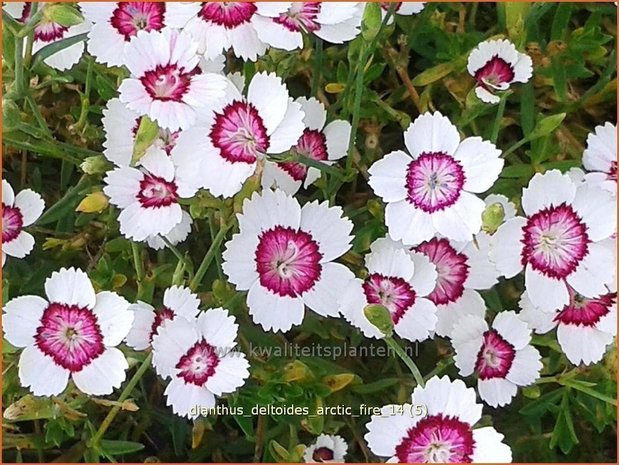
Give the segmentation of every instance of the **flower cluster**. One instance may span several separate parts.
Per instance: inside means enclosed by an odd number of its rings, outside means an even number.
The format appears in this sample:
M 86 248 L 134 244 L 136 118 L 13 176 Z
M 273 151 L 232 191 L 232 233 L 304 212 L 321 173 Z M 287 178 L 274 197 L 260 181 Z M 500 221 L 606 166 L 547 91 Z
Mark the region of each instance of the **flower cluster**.
M 250 319 L 265 331 L 286 333 L 304 322 L 307 308 L 323 319 L 342 319 L 368 338 L 394 339 L 369 317 L 367 308 L 383 307 L 396 337 L 417 343 L 441 336 L 450 342 L 460 377 L 476 379 L 477 390 L 465 387 L 464 381 L 435 376 L 414 388 L 410 404 L 386 406 L 368 422 L 365 439 L 373 454 L 398 462 L 510 462 L 511 450 L 499 432 L 482 420 L 482 403 L 496 408 L 510 404 L 521 388 L 537 382 L 542 369 L 541 354 L 532 344 L 532 334 L 555 331 L 558 344 L 572 364 L 600 362 L 616 333 L 616 126 L 610 123 L 594 128 L 583 154 L 583 168 L 564 173 L 556 169 L 535 174 L 522 192 L 519 208 L 507 197 L 491 193 L 505 165 L 502 148 L 493 141 L 468 135 L 441 111 L 421 112 L 404 131 L 400 148 L 375 159 L 367 171 L 367 184 L 384 205 L 384 237 L 371 239 L 368 253 L 356 262 L 348 257 L 355 237 L 352 213 L 335 204 L 336 196 L 303 202 L 294 195 L 320 181 L 323 172 L 349 156 L 350 139 L 358 129 L 345 119 L 333 118 L 321 98 L 295 95 L 282 77 L 261 68 L 246 79 L 239 73 L 223 74 L 225 60 L 255 62 L 272 48 L 291 52 L 317 40 L 339 45 L 360 35 L 364 4 L 329 2 L 86 2 L 79 5 L 85 21 L 69 28 L 46 20 L 35 29 L 34 49 L 87 32 L 87 47 L 81 41 L 46 58 L 46 64 L 62 71 L 77 63 L 85 49 L 100 64 L 123 68 L 117 98 L 110 99 L 102 111 L 104 157 L 113 165 L 104 175 L 102 191 L 116 209 L 120 233 L 127 239 L 161 250 L 200 234 L 189 205 L 201 194 L 223 209 L 238 201 L 236 216 L 227 215 L 233 230 L 218 258 L 222 276 L 245 297 Z M 217 398 L 239 390 L 250 377 L 250 363 L 235 345 L 240 325 L 224 308 L 201 309 L 201 298 L 181 280 L 167 283 L 160 304 L 135 298 L 134 304 L 110 290 L 97 292 L 84 270 L 62 268 L 45 281 L 45 297 L 17 296 L 4 305 L 3 326 L 6 341 L 22 350 L 19 362 L 19 382 L 37 396 L 58 396 L 72 382 L 82 393 L 107 396 L 122 385 L 129 367 L 121 342 L 136 351 L 151 353 L 155 371 L 167 384 L 164 395 L 175 414 L 196 419 L 195 405 L 213 409 Z M 532 78 L 532 59 L 506 39 L 484 41 L 469 52 L 467 70 L 473 79 L 477 104 L 500 102 L 514 83 L 525 83 Z M 41 216 L 45 202 L 29 188 L 15 194 L 8 182 L 2 181 L 2 257 L 24 258 L 34 247 L 34 237 L 25 230 Z M 500 281 L 524 275 L 519 310 L 489 311 L 482 295 Z M 305 462 L 338 462 L 344 460 L 348 446 L 340 436 L 321 435 L 304 453 Z M 381 2 L 383 18 L 421 13 L 424 3 Z M 28 22 L 30 4 L 12 2 L 2 8 L 17 21 Z M 410 405 L 425 405 L 426 416 L 393 414 L 394 409 L 410 410 Z

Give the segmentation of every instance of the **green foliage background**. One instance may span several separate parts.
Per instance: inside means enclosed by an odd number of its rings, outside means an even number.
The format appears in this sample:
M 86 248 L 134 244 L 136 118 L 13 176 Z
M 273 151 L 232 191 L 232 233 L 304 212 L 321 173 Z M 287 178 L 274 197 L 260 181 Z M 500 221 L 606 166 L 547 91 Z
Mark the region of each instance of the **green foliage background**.
M 274 71 L 286 81 L 293 96 L 314 95 L 328 105 L 329 119 L 346 118 L 359 128 L 350 158 L 325 171 L 316 186 L 297 195 L 300 200 L 327 199 L 342 206 L 355 225 L 354 249 L 343 258 L 354 271 L 362 272 L 362 257 L 374 239 L 384 235 L 383 207 L 366 184 L 368 167 L 385 153 L 403 147 L 402 131 L 422 111 L 439 110 L 457 124 L 462 134 L 493 139 L 505 154 L 506 166 L 492 191 L 504 194 L 518 204 L 521 191 L 535 172 L 579 166 L 586 136 L 596 125 L 616 120 L 616 7 L 611 3 L 537 3 L 430 3 L 420 15 L 397 18 L 394 25 L 381 27 L 380 18 L 367 13 L 362 36 L 342 47 L 306 40 L 306 47 L 297 54 L 272 50 L 254 65 L 228 57 L 227 71 L 242 71 L 248 80 L 255 71 Z M 45 278 L 63 265 L 85 268 L 98 289 L 115 290 L 132 302 L 137 298 L 158 303 L 173 279 L 189 279 L 221 229 L 230 237 L 242 201 L 260 186 L 254 177 L 234 199 L 223 201 L 202 193 L 188 203 L 196 224 L 188 242 L 178 245 L 179 258 L 170 249 L 157 252 L 133 245 L 118 234 L 117 211 L 102 202 L 99 211 L 88 213 L 75 211 L 85 196 L 101 191 L 103 170 L 101 112 L 127 72 L 119 68 L 107 69 L 86 55 L 70 72 L 59 73 L 42 64 L 43 52 L 22 60 L 20 26 L 3 14 L 3 176 L 18 190 L 26 186 L 42 194 L 48 207 L 34 229 L 36 248 L 26 260 L 9 259 L 3 270 L 3 302 L 22 294 L 41 294 Z M 210 417 L 193 423 L 175 416 L 165 405 L 162 383 L 149 368 L 123 404 L 117 404 L 118 392 L 106 399 L 89 398 L 72 389 L 55 399 L 33 399 L 19 385 L 17 374 L 18 353 L 5 341 L 3 345 L 3 453 L 4 461 L 298 461 L 302 444 L 308 444 L 321 432 L 341 434 L 350 443 L 348 461 L 374 461 L 363 440 L 367 418 L 262 416 L 253 419 L 231 416 Z M 599 365 L 574 368 L 561 353 L 553 333 L 533 338 L 545 361 L 542 380 L 521 392 L 512 404 L 502 409 L 484 408 L 484 424 L 494 424 L 512 448 L 515 461 L 616 462 L 616 379 L 614 347 Z M 398 359 L 347 357 L 329 360 L 312 357 L 250 357 L 252 376 L 244 388 L 219 403 L 250 408 L 254 405 L 345 405 L 403 403 L 416 383 Z M 225 306 L 239 319 L 241 346 L 283 347 L 286 343 L 360 346 L 368 343 L 342 320 L 324 320 L 308 311 L 304 324 L 284 336 L 265 333 L 251 322 L 242 295 L 224 280 L 218 251 L 203 280 L 197 286 L 204 308 Z M 468 52 L 482 40 L 506 36 L 534 59 L 534 77 L 527 85 L 515 85 L 502 106 L 480 104 L 471 91 L 474 82 L 465 70 Z M 424 375 L 441 372 L 457 378 L 448 341 L 439 338 L 419 344 L 416 361 Z M 483 293 L 490 313 L 516 308 L 524 283 L 517 277 Z M 98 446 L 92 448 L 92 438 L 111 408 L 122 407 Z M 130 378 L 146 355 L 123 348 L 131 363 Z M 90 175 L 79 167 L 88 158 Z

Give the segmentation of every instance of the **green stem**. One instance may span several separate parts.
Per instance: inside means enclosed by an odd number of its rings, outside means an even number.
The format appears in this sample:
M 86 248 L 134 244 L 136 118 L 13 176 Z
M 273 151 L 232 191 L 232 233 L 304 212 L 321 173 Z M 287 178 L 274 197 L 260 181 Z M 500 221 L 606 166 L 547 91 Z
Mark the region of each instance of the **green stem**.
M 316 37 L 314 53 L 315 53 L 314 60 L 314 68 L 312 78 L 311 95 L 315 97 L 320 86 L 321 74 L 323 63 L 323 43 L 322 38 Z
M 183 265 L 185 270 L 190 270 L 191 268 L 188 263 L 186 258 L 164 235 L 160 235 L 160 237 L 167 247 L 175 256 L 178 260 Z
M 143 289 L 144 269 L 142 260 L 141 255 L 141 251 L 137 243 L 133 242 L 132 241 L 131 245 L 133 257 L 134 265 L 136 272 L 136 280 L 138 289 L 136 298 L 139 299 L 142 297 Z
M 43 16 L 44 9 L 42 8 L 31 16 L 29 21 L 27 25 L 22 28 L 17 34 L 16 36 L 22 39 L 28 36 L 32 32 L 33 32 L 36 27 L 39 23 Z
M 516 150 L 530 141 L 527 137 L 517 142 L 503 152 L 502 157 L 506 157 Z
M 33 52 L 34 38 L 34 29 L 28 33 L 26 40 L 26 46 L 24 58 L 24 66 L 29 69 L 32 57 Z M 36 14 L 38 10 L 38 2 L 33 2 L 31 8 L 31 15 Z
M 348 171 L 352 170 L 354 149 L 357 136 L 360 117 L 360 110 L 363 91 L 363 80 L 366 62 L 369 56 L 369 49 L 362 45 L 362 50 L 359 64 L 358 65 L 357 74 L 355 82 L 355 95 L 353 104 L 352 123 L 352 130 L 349 138 L 348 149 L 346 164 L 346 170 Z
M 124 389 L 117 400 L 117 404 L 110 411 L 101 424 L 99 428 L 88 444 L 88 447 L 98 449 L 99 444 L 105 433 L 121 409 L 123 403 L 131 394 L 134 388 L 150 366 L 153 355 L 152 350 L 144 360 L 134 375 Z
M 398 356 L 405 364 L 408 367 L 416 381 L 417 385 L 424 387 L 425 383 L 422 375 L 419 369 L 413 361 L 404 350 L 393 337 L 387 335 L 384 339 L 386 343 Z
M 14 66 L 15 74 L 15 88 L 17 95 L 21 98 L 24 94 L 25 85 L 24 78 L 23 46 L 24 45 L 23 38 L 15 37 L 15 62 Z
M 497 110 L 496 118 L 495 119 L 490 140 L 493 144 L 497 144 L 496 143 L 498 136 L 506 105 L 507 95 L 503 95 L 500 100 Z
M 215 255 L 218 251 L 230 226 L 226 226 L 222 225 L 219 231 L 213 240 L 197 271 L 196 272 L 194 277 L 191 281 L 189 286 L 192 291 L 195 291 L 201 283 Z

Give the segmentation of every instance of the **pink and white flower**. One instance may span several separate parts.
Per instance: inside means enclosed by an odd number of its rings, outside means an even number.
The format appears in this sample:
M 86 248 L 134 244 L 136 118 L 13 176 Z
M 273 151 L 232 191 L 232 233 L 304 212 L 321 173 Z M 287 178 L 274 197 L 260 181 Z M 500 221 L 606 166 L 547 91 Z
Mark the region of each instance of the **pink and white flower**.
M 195 319 L 176 318 L 162 326 L 152 340 L 153 356 L 153 365 L 160 376 L 171 379 L 165 391 L 167 405 L 172 407 L 173 412 L 181 417 L 195 418 L 199 416 L 202 409 L 214 408 L 216 404 L 216 397 L 231 393 L 244 384 L 249 375 L 249 364 L 242 352 L 235 350 L 238 326 L 234 317 L 229 315 L 227 310 L 216 308 L 207 311 Z
M 34 31 L 33 53 L 37 52 L 46 46 L 65 39 L 86 33 L 90 30 L 90 23 L 86 21 L 76 25 L 67 27 L 54 22 L 44 17 L 36 27 Z M 85 47 L 84 41 L 80 41 L 53 54 L 43 60 L 44 63 L 53 68 L 61 71 L 68 70 L 78 63 L 82 56 Z M 24 24 L 28 22 L 31 16 L 32 2 L 5 2 L 3 5 L 3 10 L 20 23 Z M 41 2 L 40 7 L 45 9 L 45 4 Z
M 540 353 L 531 344 L 531 331 L 514 311 L 504 311 L 497 314 L 490 328 L 483 318 L 473 315 L 468 315 L 458 320 L 453 330 L 451 339 L 455 352 L 454 360 L 462 376 L 469 376 L 474 373 L 478 379 L 478 391 L 482 400 L 492 407 L 497 407 L 509 404 L 517 393 L 518 387 L 532 385 L 539 377 L 542 366 Z
M 532 60 L 528 55 L 518 52 L 515 46 L 509 40 L 490 40 L 480 43 L 469 55 L 467 67 L 468 72 L 478 82 L 474 92 L 480 100 L 486 103 L 496 104 L 500 101 L 500 97 L 496 95 L 496 91 L 505 91 L 515 82 L 525 83 L 529 81 L 532 75 Z
M 316 441 L 305 449 L 303 457 L 305 463 L 344 463 L 348 447 L 346 442 L 340 435 L 332 435 L 322 434 L 317 437 Z
M 478 137 L 471 137 L 461 140 L 457 128 L 444 116 L 437 112 L 421 114 L 405 131 L 404 138 L 408 153 L 401 151 L 392 152 L 373 164 L 369 170 L 369 183 L 375 193 L 387 203 L 385 217 L 390 236 L 395 240 L 401 240 L 406 245 L 415 245 L 430 239 L 438 233 L 450 239 L 461 241 L 469 241 L 481 230 L 485 202 L 473 194 L 485 192 L 492 186 L 502 169 L 504 162 L 500 157 L 501 152 L 493 144 Z
M 167 4 L 171 15 L 170 20 L 170 27 L 181 28 L 190 34 L 199 44 L 198 52 L 211 59 L 231 49 L 236 56 L 245 60 L 255 61 L 267 51 L 267 45 L 259 37 L 256 30 L 256 23 L 262 19 L 274 18 L 285 12 L 289 7 L 291 3 L 283 2 L 171 2 Z
M 139 116 L 145 115 L 157 122 L 160 127 L 172 131 L 189 128 L 196 122 L 199 112 L 205 112 L 223 96 L 227 81 L 223 76 L 212 73 L 203 73 L 198 65 L 200 58 L 197 54 L 197 45 L 187 33 L 165 28 L 161 31 L 139 31 L 125 48 L 125 64 L 131 73 L 130 77 L 124 80 L 119 87 L 120 101 Z
M 110 203 L 120 208 L 121 212 L 118 218 L 121 233 L 131 240 L 142 241 L 156 235 L 168 235 L 174 227 L 183 221 L 183 213 L 178 199 L 192 197 L 196 190 L 180 181 L 176 176 L 175 167 L 170 159 L 163 150 L 151 146 L 140 160 L 140 167 L 123 166 L 110 171 L 104 179 L 106 185 L 103 189 L 104 193 L 110 198 Z
M 466 387 L 461 380 L 452 381 L 446 376 L 439 378 L 435 376 L 426 383 L 425 387 L 417 386 L 413 391 L 411 404 L 383 406 L 381 416 L 373 416 L 367 425 L 368 431 L 365 438 L 371 451 L 379 457 L 390 457 L 389 463 L 463 463 L 467 462 L 488 463 L 511 463 L 512 456 L 510 447 L 502 442 L 504 436 L 491 427 L 473 428 L 482 418 L 482 404 L 476 403 L 476 395 L 474 389 Z M 417 406 L 428 411 L 426 415 L 417 412 Z
M 254 27 L 260 40 L 272 47 L 289 51 L 303 48 L 303 34 L 312 34 L 330 43 L 340 44 L 352 40 L 360 34 L 363 4 L 355 2 L 291 2 L 287 10 L 274 17 L 257 16 L 254 21 Z
M 115 347 L 120 344 L 130 330 L 134 314 L 128 310 L 129 304 L 125 299 L 112 292 L 102 292 L 96 293 L 86 273 L 80 270 L 63 268 L 46 280 L 45 287 L 46 299 L 36 296 L 23 296 L 12 299 L 4 306 L 3 325 L 5 337 L 14 346 L 24 348 L 19 360 L 19 382 L 37 396 L 57 396 L 65 390 L 70 377 L 81 392 L 93 395 L 108 395 L 124 381 L 128 364 L 123 353 Z
M 340 311 L 347 321 L 361 330 L 366 337 L 379 338 L 385 337 L 380 330 L 365 317 L 364 310 L 369 304 L 382 304 L 390 313 L 396 334 L 405 339 L 412 341 L 421 341 L 427 339 L 434 330 L 437 322 L 436 306 L 428 297 L 435 287 L 437 275 L 435 266 L 421 253 L 409 253 L 388 239 L 379 239 L 372 244 L 370 253 L 365 259 L 368 276 L 364 280 L 356 278 L 341 288 L 338 303 Z
M 520 302 L 521 311 L 520 316 L 536 333 L 543 334 L 557 327 L 557 341 L 570 362 L 577 365 L 582 363 L 588 365 L 599 362 L 603 357 L 608 347 L 612 344 L 617 332 L 617 321 L 616 292 L 592 297 L 585 297 L 568 287 L 570 299 L 568 304 L 558 311 L 547 312 L 534 305 L 526 292 L 522 296 Z
M 294 102 L 290 96 L 286 87 L 275 74 L 257 73 L 249 83 L 246 99 L 233 83 L 229 82 L 225 98 L 213 112 L 205 119 L 205 123 L 185 131 L 180 135 L 172 152 L 172 157 L 178 168 L 178 177 L 197 188 L 206 188 L 215 196 L 231 197 L 241 190 L 243 184 L 256 170 L 260 161 L 268 154 L 279 154 L 288 150 L 299 140 L 304 130 L 303 119 L 304 115 L 300 104 Z
M 93 25 L 88 37 L 88 52 L 100 62 L 112 66 L 120 66 L 124 65 L 126 47 L 132 38 L 136 36 L 138 31 L 158 31 L 166 27 L 166 2 L 80 2 L 80 8 L 84 15 Z
M 616 192 L 617 173 L 617 129 L 615 124 L 608 122 L 602 125 L 596 127 L 594 133 L 590 133 L 587 138 L 587 146 L 583 153 L 583 165 L 588 172 L 595 173 L 602 173 L 609 182 L 608 185 L 614 187 L 614 192 Z
M 427 298 L 436 305 L 438 321 L 436 327 L 436 333 L 441 336 L 450 337 L 455 323 L 465 315 L 474 315 L 480 318 L 484 317 L 486 309 L 485 303 L 478 290 L 489 289 L 498 282 L 499 272 L 496 266 L 489 258 L 490 246 L 490 236 L 481 232 L 476 236 L 475 241 L 464 243 L 457 243 L 444 238 L 436 237 L 419 245 L 411 250 L 425 255 L 436 268 L 438 275 L 436 285 Z
M 156 309 L 151 305 L 141 301 L 131 305 L 129 309 L 133 311 L 135 316 L 132 328 L 126 338 L 127 345 L 136 350 L 140 351 L 150 347 L 153 338 L 166 323 L 173 320 L 178 317 L 186 319 L 190 321 L 198 317 L 200 301 L 198 297 L 187 288 L 178 286 L 173 286 L 165 290 L 163 298 L 163 304 L 161 308 Z
M 275 191 L 266 190 L 261 194 L 254 193 L 251 199 L 246 199 L 243 205 L 243 213 L 238 216 L 240 232 L 229 241 L 223 254 L 223 271 L 239 291 L 248 290 L 247 303 L 253 321 L 268 330 L 287 332 L 292 326 L 302 324 L 306 306 L 322 316 L 338 316 L 336 300 L 341 290 L 354 276 L 348 267 L 332 262 L 350 249 L 352 222 L 342 216 L 342 209 L 338 207 L 329 207 L 327 203 L 312 202 L 301 207 L 296 199 L 279 190 Z
M 103 112 L 102 124 L 105 135 L 105 139 L 103 143 L 104 149 L 103 153 L 106 158 L 117 166 L 130 166 L 132 161 L 132 157 L 135 140 L 141 121 L 141 117 L 136 113 L 125 106 L 117 97 L 108 101 L 107 105 Z M 152 145 L 163 150 L 169 155 L 174 147 L 181 131 L 172 131 L 160 128 L 158 135 L 153 142 Z
M 4 266 L 7 255 L 17 258 L 23 258 L 31 252 L 35 243 L 34 238 L 31 234 L 24 230 L 24 228 L 33 224 L 41 215 L 46 205 L 40 195 L 29 189 L 21 190 L 16 197 L 10 184 L 6 180 L 2 180 L 2 266 Z
M 383 20 L 392 5 L 395 4 L 394 9 L 394 15 L 398 15 L 409 16 L 417 14 L 421 12 L 425 8 L 426 2 L 412 2 L 408 1 L 402 2 L 392 2 L 384 1 L 380 3 Z M 388 24 L 393 23 L 393 16 L 388 22 Z
M 610 192 L 586 184 L 577 187 L 569 176 L 553 169 L 543 174 L 536 174 L 522 193 L 522 206 L 526 217 L 516 217 L 505 222 L 492 237 L 491 258 L 505 277 L 510 278 L 525 269 L 525 287 L 533 304 L 548 312 L 562 308 L 569 303 L 569 286 L 584 297 L 594 297 L 605 293 L 614 275 L 607 270 L 615 269 L 616 263 L 612 250 L 600 243 L 614 234 L 616 222 L 616 200 Z
M 327 113 L 323 104 L 313 97 L 309 99 L 300 96 L 296 101 L 300 106 L 305 115 L 303 120 L 305 128 L 300 138 L 290 150 L 292 154 L 300 155 L 329 165 L 346 156 L 351 130 L 351 126 L 349 122 L 342 120 L 335 120 L 325 126 Z M 265 188 L 278 187 L 290 195 L 294 195 L 302 185 L 306 188 L 320 178 L 321 173 L 318 168 L 310 167 L 299 162 L 292 162 L 276 163 L 266 159 L 262 177 L 262 186 Z

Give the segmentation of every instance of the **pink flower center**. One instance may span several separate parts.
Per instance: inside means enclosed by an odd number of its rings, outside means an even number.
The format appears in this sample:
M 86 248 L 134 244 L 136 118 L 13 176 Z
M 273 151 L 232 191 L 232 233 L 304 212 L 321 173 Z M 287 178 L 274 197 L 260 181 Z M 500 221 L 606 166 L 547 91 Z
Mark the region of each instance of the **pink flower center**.
M 36 331 L 35 342 L 38 348 L 45 354 L 51 357 L 56 364 L 72 372 L 78 372 L 102 354 L 104 350 L 103 337 L 96 317 L 90 309 L 73 305 L 52 303 L 45 309 L 41 320 L 41 324 Z
M 219 149 L 222 157 L 233 164 L 238 162 L 251 164 L 256 162 L 259 157 L 265 153 L 269 146 L 269 137 L 263 121 L 255 107 L 249 102 L 235 101 L 228 105 L 219 113 L 215 113 L 215 120 L 210 135 L 213 145 Z
M 452 156 L 442 153 L 424 153 L 410 163 L 408 167 L 406 182 L 408 194 L 407 198 L 409 202 L 426 213 L 432 213 L 449 207 L 457 201 L 461 194 L 465 179 L 463 168 Z
M 497 55 L 494 55 L 486 64 L 475 72 L 475 78 L 480 85 L 485 88 L 501 88 L 513 81 L 514 77 L 514 71 L 511 65 Z
M 616 300 L 616 295 L 612 294 L 607 294 L 597 298 L 587 298 L 576 293 L 572 288 L 568 287 L 570 295 L 570 302 L 557 315 L 553 320 L 557 322 L 568 325 L 591 327 L 595 326 L 600 320 L 603 317 L 609 313 Z
M 170 206 L 171 204 L 176 203 L 178 198 L 177 187 L 174 182 L 169 182 L 162 178 L 151 174 L 144 174 L 144 177 L 140 183 L 140 190 L 137 195 L 137 198 L 143 207 L 148 208 L 157 208 Z
M 380 5 L 383 10 L 387 11 L 390 9 L 391 5 L 395 4 L 394 12 L 395 11 L 396 12 L 401 8 L 402 4 L 402 2 L 380 2 Z
M 155 318 L 151 327 L 150 340 L 152 343 L 152 338 L 157 334 L 159 329 L 164 322 L 173 320 L 176 314 L 170 309 L 164 306 L 163 308 L 155 312 Z
M 29 21 L 31 14 L 32 4 L 29 2 L 25 2 L 22 10 L 22 14 L 20 18 L 17 18 L 17 22 L 18 21 L 25 24 L 25 23 Z
M 2 207 L 2 243 L 7 243 L 12 241 L 18 237 L 23 227 L 23 217 L 19 208 L 6 206 L 3 202 Z
M 475 369 L 479 376 L 479 378 L 483 380 L 495 378 L 505 378 L 512 365 L 515 355 L 515 348 L 508 342 L 496 331 L 492 329 L 487 331 L 483 335 L 483 342 L 478 354 Z
M 328 159 L 326 139 L 322 132 L 315 130 L 305 129 L 303 134 L 295 146 L 291 149 L 291 153 L 296 154 L 320 161 L 324 161 Z M 279 163 L 279 167 L 285 171 L 296 181 L 303 181 L 307 175 L 308 167 L 302 163 L 292 162 Z
M 464 289 L 464 284 L 469 274 L 469 269 L 468 258 L 465 254 L 459 253 L 453 248 L 447 239 L 434 238 L 429 241 L 423 243 L 414 249 L 423 254 L 436 266 L 438 276 L 436 286 L 428 298 L 437 305 L 442 305 L 455 302 L 463 295 Z
M 219 358 L 214 347 L 209 344 L 203 339 L 192 346 L 181 358 L 176 367 L 179 371 L 177 376 L 184 379 L 186 383 L 190 383 L 199 386 L 203 386 L 207 381 L 215 372 L 215 370 L 219 363 Z
M 294 32 L 304 31 L 308 32 L 312 32 L 320 29 L 320 24 L 316 22 L 316 18 L 320 11 L 321 7 L 320 2 L 293 2 L 287 12 L 281 14 L 277 17 L 273 19 L 274 22 L 282 25 L 287 29 Z
M 334 454 L 333 450 L 327 447 L 320 447 L 315 449 L 313 453 L 312 458 L 315 462 L 320 463 L 334 460 Z
M 397 324 L 404 315 L 406 311 L 414 305 L 416 298 L 416 293 L 404 279 L 397 277 L 386 277 L 376 273 L 372 273 L 363 284 L 363 289 L 368 303 L 382 305 L 388 309 L 391 315 L 394 324 Z
M 320 262 L 322 258 L 318 245 L 311 235 L 303 231 L 296 231 L 288 227 L 276 226 L 260 235 L 255 257 L 258 272 L 261 285 L 276 294 L 282 296 L 296 297 L 311 289 L 320 277 L 322 268 Z
M 55 41 L 63 38 L 65 34 L 68 30 L 68 27 L 49 21 L 43 21 L 35 27 L 34 34 L 34 38 L 39 41 L 47 43 Z
M 145 89 L 152 99 L 165 102 L 170 101 L 181 102 L 184 96 L 189 90 L 191 82 L 191 77 L 199 72 L 198 68 L 192 71 L 188 72 L 183 68 L 179 68 L 176 64 L 168 64 L 166 65 L 159 65 L 153 70 L 146 71 L 140 80 Z
M 156 31 L 161 30 L 164 26 L 165 3 L 161 2 L 119 2 L 116 9 L 113 12 L 110 21 L 111 25 L 128 41 L 141 30 L 150 31 L 154 30 Z
M 470 425 L 456 418 L 446 417 L 441 414 L 424 417 L 415 426 L 408 431 L 407 435 L 396 448 L 396 455 L 400 463 L 467 463 L 472 462 L 472 455 L 474 451 L 474 440 Z
M 203 2 L 201 10 L 197 15 L 202 19 L 224 27 L 230 29 L 249 22 L 258 8 L 252 3 L 248 2 Z
M 523 230 L 524 234 L 522 241 L 524 245 L 521 256 L 523 265 L 529 264 L 536 270 L 551 278 L 560 279 L 565 278 L 575 270 L 583 258 L 587 255 L 589 240 L 586 226 L 570 205 L 563 204 L 559 206 L 546 208 L 538 212 L 529 218 Z

